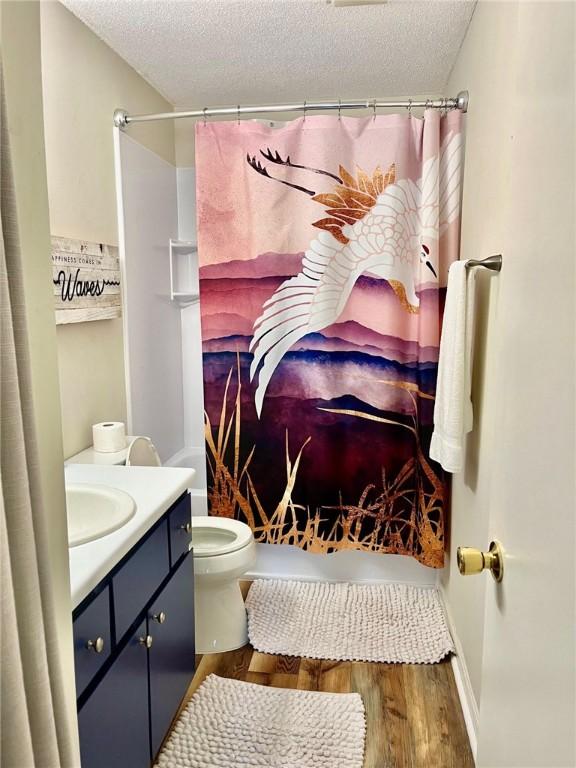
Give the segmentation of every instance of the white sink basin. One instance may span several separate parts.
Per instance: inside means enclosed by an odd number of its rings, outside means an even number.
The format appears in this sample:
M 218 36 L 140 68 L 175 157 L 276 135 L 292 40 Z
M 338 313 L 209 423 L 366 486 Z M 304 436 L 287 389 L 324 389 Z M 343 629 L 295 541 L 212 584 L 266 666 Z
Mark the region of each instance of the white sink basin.
M 69 546 L 73 547 L 104 536 L 120 528 L 133 517 L 136 511 L 136 504 L 133 498 L 126 492 L 104 485 L 78 483 L 66 484 L 66 494 Z

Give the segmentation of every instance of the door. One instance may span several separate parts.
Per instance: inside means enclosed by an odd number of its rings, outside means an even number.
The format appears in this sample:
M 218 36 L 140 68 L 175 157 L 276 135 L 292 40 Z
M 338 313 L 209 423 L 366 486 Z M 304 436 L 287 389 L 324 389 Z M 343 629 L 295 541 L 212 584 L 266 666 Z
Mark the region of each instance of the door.
M 516 49 L 520 79 L 513 97 L 509 171 L 510 189 L 498 307 L 499 347 L 497 354 L 499 408 L 492 474 L 490 536 L 501 541 L 506 551 L 504 579 L 499 585 L 489 579 L 486 601 L 478 755 L 478 768 L 572 768 L 576 763 L 574 740 L 575 717 L 574 562 L 574 176 L 574 71 L 563 64 L 573 60 L 574 5 L 570 3 L 519 3 Z M 562 51 L 562 55 L 550 56 L 552 50 Z
M 148 611 L 148 633 L 152 638 L 153 643 L 149 654 L 150 670 L 151 731 L 152 756 L 156 755 L 192 679 L 195 671 L 194 626 L 194 582 L 192 554 L 188 554 L 182 562 L 162 592 Z
M 139 641 L 145 636 L 146 625 L 145 621 L 130 638 L 127 644 L 101 682 L 81 709 L 78 715 L 82 768 L 147 768 L 150 762 L 148 701 L 147 647 Z

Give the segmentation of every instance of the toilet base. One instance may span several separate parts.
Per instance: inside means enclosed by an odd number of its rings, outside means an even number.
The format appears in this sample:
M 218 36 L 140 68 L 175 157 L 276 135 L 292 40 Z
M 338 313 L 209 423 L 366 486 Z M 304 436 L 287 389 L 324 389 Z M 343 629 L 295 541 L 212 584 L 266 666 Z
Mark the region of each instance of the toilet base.
M 243 646 L 248 642 L 247 614 L 239 584 L 236 579 L 224 583 L 220 582 L 213 584 L 210 578 L 195 578 L 195 645 L 197 654 L 210 654 L 233 650 Z

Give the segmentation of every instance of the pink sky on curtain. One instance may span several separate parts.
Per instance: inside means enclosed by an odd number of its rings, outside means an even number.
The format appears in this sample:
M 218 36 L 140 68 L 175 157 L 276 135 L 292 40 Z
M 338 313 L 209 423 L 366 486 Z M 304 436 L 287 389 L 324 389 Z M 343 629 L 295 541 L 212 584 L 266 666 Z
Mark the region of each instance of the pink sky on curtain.
M 448 267 L 458 255 L 462 152 L 460 111 L 443 116 L 430 109 L 422 120 L 403 115 L 362 118 L 306 117 L 277 128 L 257 122 L 198 123 L 196 130 L 198 230 L 210 512 L 250 523 L 258 541 L 293 544 L 316 553 L 350 548 L 407 554 L 432 567 L 443 566 L 445 483 L 439 467 L 427 457 L 433 411 L 442 306 Z

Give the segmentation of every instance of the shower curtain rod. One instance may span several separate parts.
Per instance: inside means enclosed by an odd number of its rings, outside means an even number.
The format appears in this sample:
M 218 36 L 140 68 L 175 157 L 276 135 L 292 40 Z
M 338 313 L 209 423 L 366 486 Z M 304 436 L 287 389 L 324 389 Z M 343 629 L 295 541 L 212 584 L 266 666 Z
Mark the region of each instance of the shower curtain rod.
M 449 110 L 458 109 L 465 113 L 468 107 L 469 96 L 468 91 L 460 91 L 455 98 L 445 98 L 393 101 L 370 99 L 355 101 L 342 101 L 308 102 L 276 105 L 222 107 L 213 107 L 196 110 L 139 115 L 129 115 L 124 109 L 116 109 L 113 117 L 114 125 L 119 128 L 123 128 L 132 123 L 184 118 L 204 118 L 219 116 L 236 116 L 239 121 L 241 115 L 254 114 L 265 114 L 301 111 L 305 114 L 313 111 L 336 110 L 372 109 L 375 115 L 378 108 L 429 108 Z

